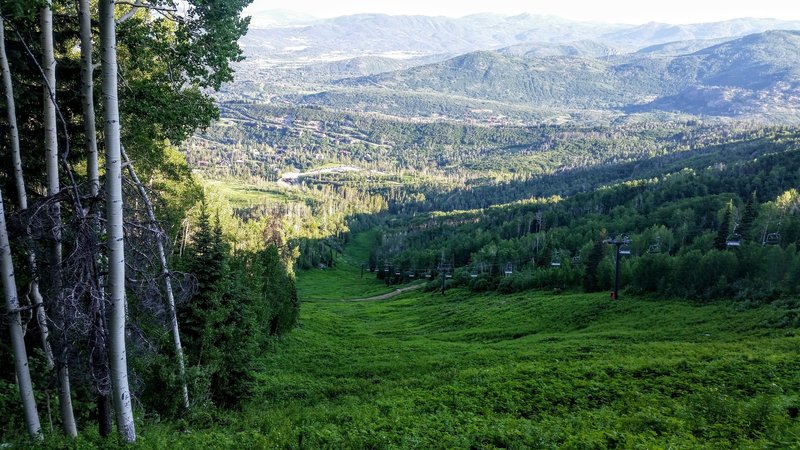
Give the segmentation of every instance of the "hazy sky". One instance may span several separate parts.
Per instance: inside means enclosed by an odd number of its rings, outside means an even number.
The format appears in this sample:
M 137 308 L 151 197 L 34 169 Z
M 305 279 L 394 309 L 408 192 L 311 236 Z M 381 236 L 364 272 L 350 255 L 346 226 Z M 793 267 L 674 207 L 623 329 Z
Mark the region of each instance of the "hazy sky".
M 347 0 L 293 0 L 289 2 L 278 2 L 274 0 L 255 0 L 247 12 L 256 16 L 258 10 L 283 9 L 307 14 L 321 18 L 360 13 L 442 15 L 456 17 L 482 12 L 492 12 L 502 14 L 516 14 L 524 12 L 557 16 L 577 20 L 622 23 L 642 23 L 652 21 L 672 23 L 692 23 L 714 21 L 743 17 L 753 17 L 800 20 L 800 0 L 586 0 Z

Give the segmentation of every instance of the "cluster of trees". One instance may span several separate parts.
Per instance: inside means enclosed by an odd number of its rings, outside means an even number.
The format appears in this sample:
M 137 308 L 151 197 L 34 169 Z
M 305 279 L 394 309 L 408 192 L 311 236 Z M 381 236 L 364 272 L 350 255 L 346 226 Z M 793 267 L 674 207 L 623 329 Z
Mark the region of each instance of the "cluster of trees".
M 289 244 L 295 251 L 295 265 L 302 269 L 314 268 L 334 265 L 335 254 L 341 253 L 343 247 L 348 241 L 352 233 L 370 228 L 381 222 L 387 209 L 387 201 L 381 194 L 371 194 L 368 190 L 347 185 L 321 184 L 311 181 L 302 185 L 302 191 L 307 197 L 304 203 L 275 206 L 267 216 L 282 218 L 283 228 L 287 230 L 286 237 Z M 257 217 L 264 215 L 263 208 L 250 208 L 249 212 Z M 259 215 L 258 210 L 263 210 Z
M 567 197 L 604 185 L 637 178 L 651 178 L 686 167 L 702 170 L 722 159 L 738 160 L 785 150 L 797 141 L 796 131 L 779 128 L 758 128 L 748 124 L 710 125 L 692 121 L 659 124 L 637 123 L 617 127 L 560 125 L 493 127 L 442 122 L 434 123 L 406 121 L 371 115 L 331 111 L 315 108 L 289 108 L 281 106 L 225 103 L 224 114 L 232 119 L 208 128 L 201 137 L 184 147 L 188 159 L 207 177 L 224 180 L 242 180 L 261 186 L 274 179 L 279 171 L 289 167 L 304 169 L 326 163 L 343 163 L 383 171 L 376 177 L 370 173 L 324 174 L 302 178 L 290 201 L 263 199 L 264 204 L 247 207 L 242 213 L 251 219 L 276 213 L 283 216 L 292 241 L 299 248 L 298 267 L 308 268 L 331 264 L 351 230 L 382 222 L 387 215 L 411 215 L 433 211 L 469 210 L 534 197 Z M 593 206 L 606 213 L 618 202 L 608 201 Z M 197 166 L 201 160 L 210 165 Z
M 229 102 L 223 105 L 223 115 L 231 120 L 209 127 L 201 137 L 185 147 L 190 161 L 215 162 L 218 169 L 224 165 L 227 171 L 241 170 L 242 164 L 230 164 L 237 159 L 255 164 L 261 157 L 265 165 L 281 168 L 293 166 L 304 169 L 326 163 L 356 164 L 385 171 L 407 170 L 454 175 L 472 180 L 489 172 L 496 177 L 512 175 L 534 176 L 552 172 L 637 161 L 746 138 L 750 139 L 774 131 L 747 123 L 729 124 L 706 124 L 695 121 L 677 121 L 656 123 L 635 123 L 612 126 L 544 125 L 526 126 L 516 125 L 498 126 L 437 121 L 420 121 L 307 107 L 292 108 Z M 228 159 L 230 152 L 245 156 Z
M 219 115 L 209 91 L 232 79 L 231 62 L 241 58 L 237 40 L 246 32 L 248 21 L 239 17 L 248 0 L 166 0 L 106 1 L 6 0 L 0 3 L 0 65 L 5 113 L 2 118 L 0 198 L 0 269 L 5 298 L 0 359 L 13 363 L 0 366 L 1 438 L 18 439 L 23 425 L 35 440 L 58 425 L 69 438 L 95 420 L 103 437 L 112 433 L 114 417 L 121 440 L 135 442 L 134 403 L 151 410 L 183 411 L 199 404 L 236 405 L 247 390 L 248 362 L 262 350 L 267 339 L 292 327 L 298 309 L 290 257 L 263 227 L 255 244 L 239 251 L 229 248 L 228 239 L 203 211 L 192 221 L 189 208 L 203 196 L 187 165 L 174 146 Z M 173 255 L 171 243 L 181 242 L 179 256 Z M 102 116 L 102 128 L 96 122 L 96 112 Z
M 209 402 L 216 406 L 229 407 L 237 406 L 248 397 L 253 387 L 254 374 L 258 372 L 258 355 L 267 350 L 271 339 L 291 329 L 296 321 L 299 307 L 291 261 L 285 253 L 285 245 L 280 236 L 265 228 L 262 246 L 232 250 L 230 240 L 225 236 L 218 206 L 212 220 L 205 198 L 199 205 L 199 212 L 190 241 L 176 264 L 184 271 L 193 275 L 192 281 L 196 283 L 192 298 L 177 306 L 177 317 L 185 344 L 186 357 L 190 370 L 188 378 L 194 405 L 202 405 Z M 161 413 L 173 416 L 184 409 L 175 397 L 172 402 L 165 401 L 164 386 L 174 385 L 176 380 L 168 362 L 163 356 L 154 355 L 144 363 L 149 379 L 144 384 L 143 400 Z M 229 226 L 236 224 L 237 219 L 228 217 Z
M 478 146 L 505 146 L 532 140 L 522 127 L 497 128 L 441 123 L 421 123 L 311 108 L 290 108 L 261 105 L 226 103 L 223 110 L 226 117 L 237 120 L 233 123 L 209 128 L 204 134 L 206 139 L 234 147 L 263 148 L 262 153 L 273 154 L 283 158 L 285 163 L 304 168 L 317 164 L 333 162 L 354 163 L 384 170 L 392 170 L 396 167 L 422 169 L 441 158 L 472 159 Z M 193 154 L 203 149 L 188 148 L 188 153 Z M 458 146 L 458 151 L 454 151 L 453 146 Z
M 800 183 L 800 159 L 796 135 L 791 133 L 764 140 L 728 146 L 729 156 L 758 145 L 758 159 L 732 159 L 697 170 L 685 169 L 655 178 L 633 180 L 562 198 L 557 196 L 527 200 L 478 210 L 417 215 L 387 226 L 370 259 L 374 268 L 390 265 L 396 274 L 414 270 L 439 276 L 438 267 L 457 267 L 448 283 L 467 286 L 476 290 L 496 289 L 505 293 L 537 287 L 560 288 L 581 286 L 590 292 L 611 289 L 614 271 L 614 251 L 602 239 L 626 233 L 631 240 L 630 255 L 622 258 L 622 282 L 633 289 L 702 300 L 725 297 L 741 297 L 763 301 L 796 292 L 794 284 L 800 265 L 796 247 L 800 237 L 800 199 L 795 189 Z M 438 280 L 431 284 L 431 289 L 438 287 Z M 704 154 L 697 161 L 706 162 Z
M 386 173 L 379 181 L 360 182 L 359 188 L 385 196 L 391 213 L 412 213 L 480 208 L 532 197 L 569 196 L 598 186 L 631 179 L 652 177 L 686 167 L 701 169 L 723 160 L 745 158 L 780 150 L 796 139 L 796 131 L 779 127 L 766 128 L 750 123 L 708 124 L 697 121 L 677 121 L 658 123 L 635 123 L 613 126 L 542 125 L 532 126 L 494 126 L 441 122 L 410 121 L 379 116 L 311 108 L 289 108 L 280 106 L 226 103 L 223 113 L 232 120 L 212 126 L 184 148 L 189 161 L 207 176 L 213 178 L 237 177 L 253 183 L 274 179 L 285 170 L 303 170 L 326 164 L 349 164 Z M 311 182 L 348 182 L 340 180 L 315 180 Z

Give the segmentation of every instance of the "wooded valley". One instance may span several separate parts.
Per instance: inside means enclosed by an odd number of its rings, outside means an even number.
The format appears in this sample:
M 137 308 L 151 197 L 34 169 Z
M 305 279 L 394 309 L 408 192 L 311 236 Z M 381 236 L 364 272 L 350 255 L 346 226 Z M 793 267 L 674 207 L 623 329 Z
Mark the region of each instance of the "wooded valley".
M 0 447 L 74 448 L 618 448 L 794 448 L 800 435 L 800 334 L 800 115 L 800 22 L 755 19 L 675 26 L 584 23 L 538 16 L 475 15 L 461 18 L 367 15 L 312 19 L 253 28 L 244 12 L 251 0 L 77 0 L 3 0 L 0 4 L 0 65 L 4 94 L 0 130 L 0 274 L 5 292 L 0 326 Z

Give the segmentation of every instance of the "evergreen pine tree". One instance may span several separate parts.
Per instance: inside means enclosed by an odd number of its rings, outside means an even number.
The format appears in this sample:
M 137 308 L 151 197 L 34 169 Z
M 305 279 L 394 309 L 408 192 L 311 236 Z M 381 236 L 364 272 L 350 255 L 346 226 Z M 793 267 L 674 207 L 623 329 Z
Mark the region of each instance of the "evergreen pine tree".
M 259 352 L 262 339 L 258 329 L 258 316 L 255 306 L 257 297 L 252 294 L 259 288 L 252 278 L 248 266 L 252 265 L 246 257 L 231 259 L 223 265 L 223 275 L 217 288 L 218 306 L 213 315 L 214 321 L 205 339 L 209 342 L 210 355 L 207 359 L 212 389 L 211 396 L 213 403 L 222 406 L 231 407 L 248 397 L 254 382 L 254 358 Z M 220 238 L 221 234 L 217 219 L 214 235 Z
M 188 303 L 181 305 L 178 309 L 179 320 L 187 342 L 187 352 L 195 364 L 199 363 L 199 357 L 207 330 L 213 323 L 212 313 L 218 308 L 218 285 L 223 275 L 223 266 L 225 258 L 220 236 L 211 227 L 206 201 L 202 199 L 197 228 L 186 258 L 186 270 L 194 275 L 196 282 L 196 293 Z
M 298 312 L 298 301 L 294 279 L 288 272 L 280 257 L 278 249 L 275 245 L 269 245 L 262 253 L 261 263 L 263 267 L 263 289 L 269 313 L 269 335 L 278 335 L 290 329 L 296 321 Z
M 716 236 L 714 240 L 714 247 L 718 250 L 725 250 L 727 247 L 727 242 L 730 231 L 733 208 L 732 202 L 729 202 L 726 207 L 723 219 L 721 223 Z
M 752 229 L 753 224 L 757 216 L 758 204 L 755 191 L 753 191 L 750 198 L 746 204 L 739 229 L 743 239 L 749 239 Z

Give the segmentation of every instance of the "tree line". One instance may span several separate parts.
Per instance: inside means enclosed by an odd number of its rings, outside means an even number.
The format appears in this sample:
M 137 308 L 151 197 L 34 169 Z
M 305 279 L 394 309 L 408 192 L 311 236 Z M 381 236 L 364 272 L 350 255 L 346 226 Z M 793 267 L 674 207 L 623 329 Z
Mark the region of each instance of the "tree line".
M 611 289 L 614 276 L 614 247 L 602 243 L 605 239 L 626 234 L 630 239 L 630 256 L 622 257 L 622 284 L 632 290 L 693 299 L 740 298 L 755 301 L 770 301 L 796 292 L 795 282 L 800 265 L 796 247 L 800 236 L 800 198 L 797 192 L 800 171 L 797 141 L 784 136 L 757 143 L 764 151 L 756 158 L 732 159 L 700 169 L 684 169 L 651 178 L 636 179 L 599 187 L 567 197 L 555 196 L 529 199 L 474 210 L 420 214 L 386 227 L 369 260 L 372 268 L 392 282 L 408 282 L 409 274 L 441 276 L 441 267 L 454 268 L 447 285 L 463 285 L 475 290 L 518 291 L 533 288 L 582 288 L 591 292 Z M 434 279 L 428 288 L 439 289 L 439 281 Z
M 33 440 L 59 429 L 70 439 L 95 421 L 103 438 L 115 432 L 124 443 L 137 440 L 136 408 L 178 415 L 194 408 L 236 406 L 252 386 L 249 369 L 271 338 L 293 327 L 298 307 L 292 271 L 293 260 L 275 231 L 262 226 L 245 247 L 231 248 L 235 241 L 224 232 L 226 221 L 236 220 L 232 213 L 209 217 L 206 198 L 176 146 L 219 114 L 210 93 L 232 78 L 231 63 L 241 58 L 237 40 L 246 32 L 248 20 L 239 17 L 248 0 L 174 1 L 168 0 L 106 1 L 4 0 L 0 5 L 0 53 L 5 109 L 0 155 L 4 162 L 0 186 L 0 272 L 3 283 L 7 321 L 3 321 L 0 359 L 11 362 L 0 369 L 0 405 L 2 412 L 2 439 L 19 439 L 23 428 Z

